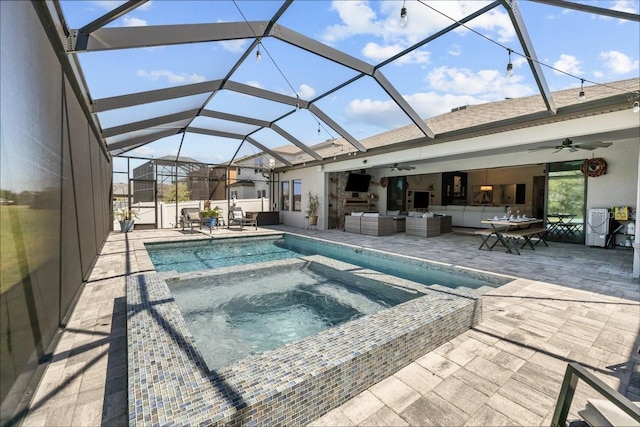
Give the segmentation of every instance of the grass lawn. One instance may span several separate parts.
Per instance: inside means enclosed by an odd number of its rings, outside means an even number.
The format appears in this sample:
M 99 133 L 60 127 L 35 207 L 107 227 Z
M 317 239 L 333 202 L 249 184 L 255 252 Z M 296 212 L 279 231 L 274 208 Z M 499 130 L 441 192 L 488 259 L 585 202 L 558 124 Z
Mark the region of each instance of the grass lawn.
M 27 206 L 0 206 L 0 293 L 4 293 L 13 285 L 20 283 L 25 273 L 35 269 L 49 258 L 59 256 L 59 222 L 57 213 L 48 210 L 32 209 Z

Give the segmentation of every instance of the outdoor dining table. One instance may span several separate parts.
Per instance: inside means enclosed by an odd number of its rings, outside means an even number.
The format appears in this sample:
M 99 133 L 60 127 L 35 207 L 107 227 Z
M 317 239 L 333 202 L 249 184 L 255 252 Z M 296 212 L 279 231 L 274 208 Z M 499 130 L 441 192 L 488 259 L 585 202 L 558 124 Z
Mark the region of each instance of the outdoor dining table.
M 540 224 L 544 222 L 542 219 L 530 218 L 495 218 L 480 221 L 484 224 L 490 224 L 493 228 L 476 232 L 482 236 L 483 240 L 479 248 L 480 250 L 485 246 L 491 251 L 499 242 L 505 247 L 507 253 L 516 253 L 520 255 L 518 244 L 519 239 L 523 238 L 524 242 L 520 248 L 521 249 L 528 245 L 532 250 L 536 250 L 534 246 L 541 242 L 548 246 L 544 237 L 549 230 L 546 228 L 530 227 L 535 224 Z M 491 236 L 495 236 L 497 240 L 490 245 L 489 240 Z M 538 238 L 538 241 L 534 245 L 531 240 L 533 238 Z
M 563 213 L 549 213 L 547 216 L 547 222 L 550 234 L 556 234 L 560 241 L 563 237 L 567 237 L 575 234 L 582 224 L 580 223 L 573 222 L 573 220 L 576 216 L 575 214 Z

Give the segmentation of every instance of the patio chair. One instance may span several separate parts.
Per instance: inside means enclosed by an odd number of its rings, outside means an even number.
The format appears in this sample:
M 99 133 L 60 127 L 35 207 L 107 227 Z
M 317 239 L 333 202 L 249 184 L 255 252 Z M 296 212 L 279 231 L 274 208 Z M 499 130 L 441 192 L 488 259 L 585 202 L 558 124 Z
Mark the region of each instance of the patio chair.
M 241 207 L 232 207 L 229 213 L 229 226 L 236 225 L 240 225 L 240 228 L 243 229 L 245 225 L 252 226 L 257 230 L 257 219 L 253 217 L 246 217 Z
M 185 227 L 189 225 L 192 234 L 194 226 L 198 226 L 201 230 L 203 224 L 209 224 L 210 221 L 207 219 L 202 219 L 200 216 L 200 212 L 199 208 L 181 208 L 181 215 L 180 222 L 182 225 L 182 231 L 184 231 Z

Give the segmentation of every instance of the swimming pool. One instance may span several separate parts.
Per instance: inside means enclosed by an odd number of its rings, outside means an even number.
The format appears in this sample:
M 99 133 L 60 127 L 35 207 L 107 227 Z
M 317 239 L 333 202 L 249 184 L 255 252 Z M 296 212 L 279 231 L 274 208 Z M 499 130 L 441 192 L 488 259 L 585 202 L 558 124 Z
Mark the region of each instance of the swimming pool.
M 472 270 L 457 268 L 408 256 L 403 256 L 365 248 L 347 245 L 285 233 L 280 236 L 190 241 L 171 243 L 147 243 L 146 248 L 157 271 L 175 271 L 182 273 L 253 263 L 295 258 L 306 255 L 321 255 L 426 285 L 436 284 L 453 288 L 462 287 L 474 289 L 504 285 L 509 279 Z
M 436 286 L 426 286 L 318 255 L 297 258 L 183 274 L 174 272 L 141 274 L 127 277 L 127 328 L 129 425 L 305 425 L 341 404 L 425 354 L 457 336 L 479 322 L 482 315 L 481 300 L 468 292 Z M 291 262 L 307 266 L 317 263 L 339 270 L 353 280 L 372 277 L 381 282 L 414 290 L 423 295 L 400 304 L 341 324 L 270 350 L 251 355 L 218 368 L 210 369 L 201 349 L 170 289 L 183 280 L 200 279 L 217 272 L 222 280 L 233 280 L 234 275 L 258 274 L 271 268 L 280 269 Z
M 158 272 L 127 277 L 127 320 L 129 411 L 130 425 L 156 423 L 256 425 L 305 425 L 478 323 L 482 316 L 480 293 L 507 282 L 504 277 L 381 251 L 284 233 L 278 236 L 144 244 Z M 300 321 L 297 307 L 282 318 L 280 312 L 262 317 L 247 312 L 262 309 L 264 295 L 238 296 L 237 290 L 224 290 L 226 284 L 236 283 L 236 287 L 279 287 L 278 292 L 265 292 L 276 306 L 289 307 L 292 298 L 282 296 L 292 291 L 284 286 L 304 269 L 324 272 L 314 281 L 336 281 L 348 284 L 372 281 L 407 289 L 417 297 L 369 314 L 371 302 L 356 294 L 363 316 L 357 315 L 341 301 L 346 289 L 316 293 L 312 298 L 337 292 L 340 297 L 329 302 L 328 306 L 341 306 L 336 318 L 347 321 L 320 331 L 317 323 L 331 323 L 335 320 L 304 318 L 301 335 L 284 344 L 268 349 L 259 344 L 253 349 L 245 343 L 235 345 L 249 348 L 237 361 L 212 361 L 205 348 L 234 344 L 224 343 L 223 322 L 242 323 L 240 333 L 262 337 L 269 335 L 287 335 L 294 330 L 287 323 Z M 180 309 L 179 287 L 205 283 L 211 295 L 200 289 L 187 298 L 196 302 L 193 309 Z M 230 310 L 216 323 L 209 314 L 211 302 L 229 292 L 227 299 Z M 257 284 L 267 272 L 278 275 L 275 283 Z M 189 327 L 188 318 L 203 315 L 200 328 Z M 284 327 L 274 332 L 266 329 L 268 322 Z M 317 306 L 309 311 L 327 312 L 327 306 Z M 205 336 L 198 338 L 195 329 L 203 329 Z M 308 276 L 301 278 L 303 288 Z
M 414 290 L 387 285 L 376 280 L 359 276 L 314 262 L 305 263 L 292 261 L 245 272 L 201 275 L 192 278 L 186 277 L 171 285 L 170 289 L 191 331 L 209 369 L 216 369 L 251 355 L 260 353 L 315 334 L 327 329 L 411 300 L 423 295 Z

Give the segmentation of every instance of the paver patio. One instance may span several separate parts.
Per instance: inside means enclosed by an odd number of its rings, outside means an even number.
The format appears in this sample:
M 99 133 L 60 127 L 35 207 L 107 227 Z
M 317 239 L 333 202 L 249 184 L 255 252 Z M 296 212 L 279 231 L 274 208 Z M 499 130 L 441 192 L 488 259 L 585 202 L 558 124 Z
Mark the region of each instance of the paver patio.
M 241 231 L 215 230 L 213 235 L 268 233 L 279 230 L 309 235 L 512 276 L 517 280 L 483 294 L 483 320 L 479 325 L 429 353 L 317 420 L 311 425 L 549 425 L 566 365 L 570 361 L 579 362 L 612 387 L 636 401 L 640 401 L 639 359 L 640 281 L 631 277 L 632 251 L 621 249 L 611 250 L 551 242 L 549 246 L 532 251 L 524 250 L 522 256 L 506 254 L 500 251 L 479 251 L 477 236 L 455 233 L 432 238 L 409 237 L 403 234 L 381 237 L 354 235 L 335 230 L 327 231 L 302 230 L 285 227 Z M 147 230 L 123 234 L 116 231 L 110 235 L 64 329 L 44 375 L 32 399 L 24 425 L 127 425 L 125 281 L 127 275 L 154 270 L 144 249 L 144 242 L 164 240 L 210 238 L 208 232 L 191 234 L 173 230 Z M 575 416 L 592 391 L 582 384 L 578 388 L 571 416 Z

